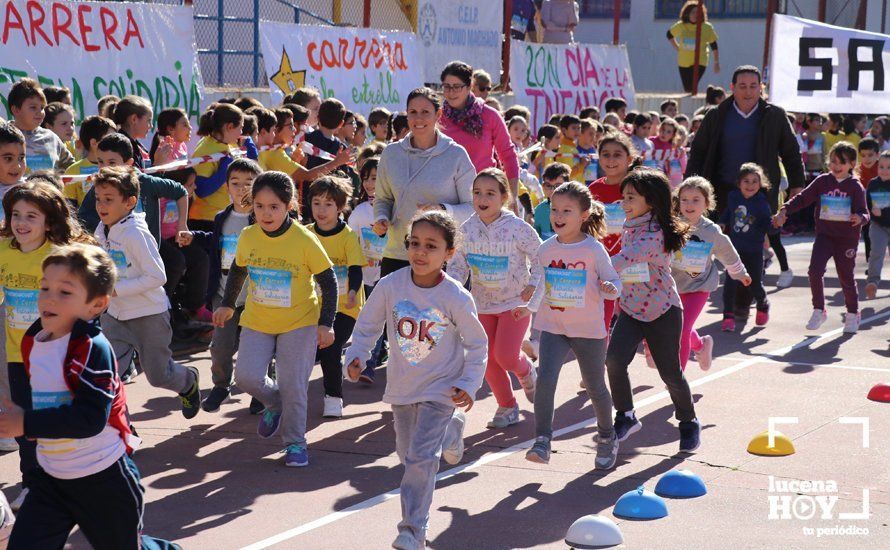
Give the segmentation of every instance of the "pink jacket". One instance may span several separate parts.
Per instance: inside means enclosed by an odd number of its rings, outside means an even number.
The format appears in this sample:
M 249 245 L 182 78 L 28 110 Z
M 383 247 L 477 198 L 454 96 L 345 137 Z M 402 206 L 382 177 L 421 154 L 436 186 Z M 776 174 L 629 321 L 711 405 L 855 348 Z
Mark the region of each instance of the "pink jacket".
M 519 178 L 519 161 L 509 136 L 506 125 L 501 116 L 496 110 L 486 105 L 483 111 L 483 131 L 479 137 L 475 137 L 462 129 L 443 116 L 440 120 L 440 130 L 460 145 L 465 148 L 477 172 L 492 167 L 498 167 L 498 162 L 494 159 L 495 152 L 502 168 L 509 180 Z

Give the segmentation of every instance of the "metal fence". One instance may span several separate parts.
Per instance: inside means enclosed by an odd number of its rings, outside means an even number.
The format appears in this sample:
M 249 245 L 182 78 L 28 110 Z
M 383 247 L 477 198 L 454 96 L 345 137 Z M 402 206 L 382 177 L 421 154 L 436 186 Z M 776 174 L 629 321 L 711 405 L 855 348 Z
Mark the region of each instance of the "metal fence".
M 580 18 L 601 19 L 612 19 L 614 16 L 614 0 L 581 0 L 579 14 Z M 632 0 L 622 0 L 621 13 L 621 19 L 627 19 L 630 17 L 631 6 Z
M 708 14 L 708 18 L 720 19 L 765 18 L 767 13 L 768 0 L 706 0 L 704 3 Z M 686 0 L 655 0 L 655 19 L 677 19 L 681 8 Z

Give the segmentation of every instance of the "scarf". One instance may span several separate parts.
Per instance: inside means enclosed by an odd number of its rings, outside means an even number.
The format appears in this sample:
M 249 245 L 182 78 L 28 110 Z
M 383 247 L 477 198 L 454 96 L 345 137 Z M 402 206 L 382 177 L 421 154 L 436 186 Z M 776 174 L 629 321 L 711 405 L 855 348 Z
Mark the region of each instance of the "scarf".
M 472 93 L 468 96 L 466 104 L 463 109 L 454 109 L 449 103 L 445 102 L 444 109 L 444 116 L 461 129 L 475 137 L 479 137 L 482 133 L 483 127 L 483 114 L 484 102 L 476 98 Z

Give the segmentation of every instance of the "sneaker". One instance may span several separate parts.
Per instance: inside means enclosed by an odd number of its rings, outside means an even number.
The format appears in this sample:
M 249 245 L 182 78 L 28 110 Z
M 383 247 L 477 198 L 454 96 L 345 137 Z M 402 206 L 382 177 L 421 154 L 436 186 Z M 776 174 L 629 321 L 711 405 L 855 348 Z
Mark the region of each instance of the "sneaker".
M 0 452 L 11 452 L 18 451 L 19 447 L 17 443 L 14 438 L 0 438 Z
M 714 341 L 712 336 L 706 335 L 701 338 L 702 345 L 701 349 L 695 352 L 695 356 L 700 368 L 704 371 L 709 370 L 712 364 L 712 358 Z
M 768 323 L 769 317 L 769 312 L 768 308 L 763 310 L 757 310 L 755 320 L 755 326 L 764 326 Z
M 730 316 L 724 318 L 721 324 L 721 331 L 726 332 L 734 332 L 736 329 L 736 325 L 734 317 L 728 317 Z
M 529 402 L 534 404 L 535 397 L 537 374 L 535 367 L 532 365 L 527 375 L 519 379 L 520 383 Z
M 375 370 L 373 366 L 367 365 L 365 369 L 360 373 L 359 380 L 365 384 L 370 385 L 374 383 L 375 377 Z
M 212 323 L 212 312 L 205 306 L 207 305 L 202 305 L 200 308 L 191 313 L 191 316 L 193 320 L 204 323 Z
M 844 324 L 843 333 L 848 334 L 853 334 L 857 333 L 860 323 L 860 313 L 850 313 L 848 312 L 844 314 Z
M 463 435 L 465 424 L 465 416 L 463 412 L 455 410 L 449 423 L 446 429 L 445 436 L 443 442 L 443 449 L 442 456 L 448 464 L 454 465 L 460 462 L 463 456 L 464 450 L 464 444 Z
M 229 397 L 230 393 L 228 388 L 214 386 L 211 390 L 208 396 L 202 403 L 201 408 L 206 412 L 211 413 L 216 412 L 220 409 L 221 403 Z
M 537 361 L 539 356 L 539 341 L 528 339 L 530 340 L 524 340 L 521 345 L 521 350 L 533 361 Z
M 813 311 L 809 320 L 806 325 L 806 330 L 815 330 L 819 328 L 827 319 L 827 313 L 824 309 L 820 310 L 813 310 Z
M 694 452 L 700 445 L 700 434 L 701 428 L 698 419 L 694 419 L 693 421 L 682 421 L 679 426 L 680 434 L 680 444 L 679 448 L 680 452 Z
M 253 415 L 257 415 L 263 412 L 266 408 L 264 404 L 256 398 L 252 396 L 249 406 L 249 414 Z
M 0 491 L 0 541 L 7 541 L 11 530 L 12 525 L 15 521 L 15 516 L 5 496 Z
M 548 464 L 550 459 L 551 449 L 550 439 L 544 436 L 538 436 L 533 445 L 526 453 L 526 459 L 529 461 L 542 464 Z
M 794 275 L 793 270 L 789 269 L 781 272 L 777 280 L 776 286 L 781 289 L 790 287 L 792 284 Z
M 323 417 L 328 418 L 342 418 L 343 401 L 342 398 L 325 395 L 324 402 Z
M 406 532 L 400 532 L 392 544 L 392 548 L 399 550 L 420 550 L 426 548 L 425 543 L 418 542 L 410 533 L 405 531 Z
M 290 444 L 285 451 L 285 466 L 290 467 L 304 467 L 309 465 L 308 451 L 304 445 L 296 444 Z
M 769 249 L 765 249 L 763 254 L 764 258 L 764 271 L 768 270 L 773 263 L 774 255 L 775 255 L 773 251 Z
M 875 299 L 877 292 L 879 286 L 875 283 L 867 283 L 864 290 L 865 292 L 866 299 L 870 300 Z
M 138 372 L 136 368 L 134 363 L 131 361 L 127 369 L 120 377 L 122 384 L 129 385 L 135 382 L 135 378 L 138 376 Z
M 201 395 L 199 383 L 199 374 L 197 368 L 193 367 L 185 367 L 193 373 L 194 379 L 192 387 L 184 394 L 179 395 L 182 405 L 181 409 L 183 416 L 187 419 L 192 419 L 197 415 L 200 409 L 201 401 Z
M 642 428 L 642 423 L 637 419 L 632 411 L 628 417 L 626 413 L 620 412 L 616 413 L 614 424 L 617 440 L 621 442 L 625 441 L 628 437 Z
M 491 421 L 488 422 L 487 427 L 495 429 L 501 429 L 520 422 L 518 405 L 513 407 L 499 407 Z
M 282 414 L 273 412 L 267 409 L 265 409 L 261 415 L 257 430 L 258 435 L 263 438 L 271 438 L 278 430 L 280 425 L 281 415 Z
M 611 437 L 603 437 L 598 434 L 593 438 L 597 445 L 596 448 L 595 469 L 600 470 L 608 470 L 613 469 L 617 461 L 619 442 L 614 432 Z
M 18 512 L 21 508 L 27 496 L 29 489 L 27 488 L 23 488 L 17 497 L 10 503 L 10 507 L 13 512 Z

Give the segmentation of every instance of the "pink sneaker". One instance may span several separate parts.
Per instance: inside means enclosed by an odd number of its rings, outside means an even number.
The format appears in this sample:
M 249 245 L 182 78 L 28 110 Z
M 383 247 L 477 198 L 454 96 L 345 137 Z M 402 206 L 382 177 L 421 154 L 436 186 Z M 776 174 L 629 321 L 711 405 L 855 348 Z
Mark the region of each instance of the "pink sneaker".
M 212 312 L 207 309 L 206 305 L 202 305 L 200 309 L 193 311 L 192 316 L 193 320 L 206 323 L 212 323 Z
M 732 317 L 725 317 L 721 324 L 721 330 L 724 332 L 734 332 L 736 328 L 735 319 Z
M 768 323 L 769 317 L 769 310 L 758 310 L 756 313 L 755 322 L 756 326 L 764 326 Z

